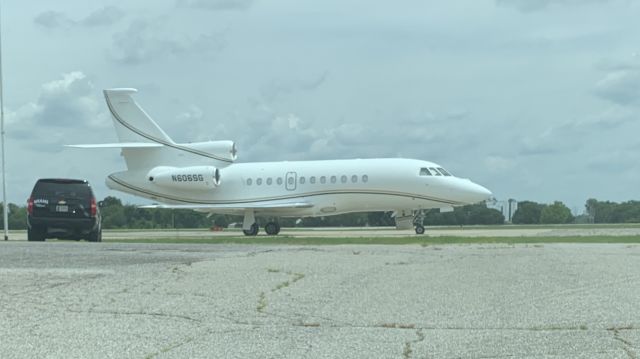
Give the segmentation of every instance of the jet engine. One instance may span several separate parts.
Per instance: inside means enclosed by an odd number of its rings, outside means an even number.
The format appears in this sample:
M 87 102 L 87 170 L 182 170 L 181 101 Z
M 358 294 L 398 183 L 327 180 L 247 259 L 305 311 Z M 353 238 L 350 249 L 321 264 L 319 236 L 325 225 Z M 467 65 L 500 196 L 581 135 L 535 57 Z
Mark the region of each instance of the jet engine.
M 148 172 L 147 177 L 148 181 L 162 187 L 186 190 L 208 190 L 213 189 L 220 185 L 220 170 L 212 166 L 169 167 L 163 166 L 153 168 Z

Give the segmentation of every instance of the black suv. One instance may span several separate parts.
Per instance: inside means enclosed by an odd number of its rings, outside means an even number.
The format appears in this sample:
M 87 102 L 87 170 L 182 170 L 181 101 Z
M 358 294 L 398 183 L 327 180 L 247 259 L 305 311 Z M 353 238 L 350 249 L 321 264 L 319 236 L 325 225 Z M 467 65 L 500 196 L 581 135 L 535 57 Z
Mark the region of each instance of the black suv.
M 43 241 L 47 238 L 72 239 L 77 240 L 84 238 L 92 242 L 100 242 L 102 238 L 101 233 L 101 217 L 99 208 L 90 185 L 87 180 L 67 179 L 39 179 L 36 183 L 27 204 L 28 241 Z

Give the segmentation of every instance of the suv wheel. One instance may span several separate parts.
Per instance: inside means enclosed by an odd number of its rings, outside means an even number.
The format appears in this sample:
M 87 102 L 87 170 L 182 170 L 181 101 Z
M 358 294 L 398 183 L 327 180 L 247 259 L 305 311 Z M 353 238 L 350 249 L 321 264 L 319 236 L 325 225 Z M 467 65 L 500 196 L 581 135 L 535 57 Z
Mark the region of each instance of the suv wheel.
M 94 231 L 89 234 L 88 241 L 91 242 L 101 242 L 102 240 L 102 236 L 101 229 L 97 229 L 99 230 Z
M 45 235 L 44 230 L 35 228 L 29 228 L 28 231 L 28 241 L 45 241 Z

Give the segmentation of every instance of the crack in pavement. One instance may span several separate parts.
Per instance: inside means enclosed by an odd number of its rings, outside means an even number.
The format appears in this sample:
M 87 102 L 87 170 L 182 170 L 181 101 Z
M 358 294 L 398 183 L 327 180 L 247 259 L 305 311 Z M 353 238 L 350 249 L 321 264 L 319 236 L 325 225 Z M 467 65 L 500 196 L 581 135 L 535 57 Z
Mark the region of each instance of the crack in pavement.
M 411 359 L 412 357 L 413 351 L 413 347 L 414 345 L 422 342 L 425 340 L 425 336 L 421 329 L 417 329 L 419 330 L 416 330 L 416 334 L 417 338 L 415 340 L 409 341 L 405 341 L 403 353 L 403 358 L 406 359 Z
M 291 279 L 280 283 L 270 290 L 271 293 L 274 293 L 288 287 L 293 284 L 304 278 L 306 274 L 289 271 L 283 272 L 292 277 Z M 259 296 L 258 303 L 256 307 L 256 312 L 264 314 L 273 314 L 267 312 L 266 308 L 268 304 L 265 292 L 261 292 Z M 267 269 L 267 273 L 282 273 L 283 271 L 276 269 Z
M 630 359 L 637 359 L 637 355 L 633 349 L 634 349 L 633 343 L 626 339 L 621 336 L 621 331 L 630 330 L 635 330 L 635 328 L 631 326 L 624 327 L 611 327 L 606 330 L 613 333 L 613 339 L 620 343 L 622 348 Z
M 167 318 L 180 319 L 198 323 L 202 323 L 202 320 L 184 315 L 163 313 L 159 312 L 153 312 L 131 311 L 110 311 L 98 310 L 100 311 L 90 310 L 86 311 L 67 308 L 65 311 L 78 314 L 99 314 L 110 315 L 133 316 L 147 316 L 154 317 Z

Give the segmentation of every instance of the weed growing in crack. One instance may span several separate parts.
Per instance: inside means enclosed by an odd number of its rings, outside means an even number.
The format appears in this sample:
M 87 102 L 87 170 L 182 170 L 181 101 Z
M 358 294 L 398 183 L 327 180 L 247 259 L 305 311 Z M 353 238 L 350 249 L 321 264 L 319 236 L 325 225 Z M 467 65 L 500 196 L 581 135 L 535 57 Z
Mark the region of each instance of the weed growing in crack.
M 256 308 L 257 312 L 262 313 L 263 313 L 267 305 L 266 296 L 264 292 L 261 292 L 259 297 L 258 304 Z

